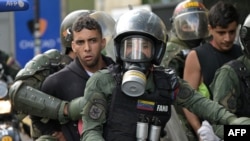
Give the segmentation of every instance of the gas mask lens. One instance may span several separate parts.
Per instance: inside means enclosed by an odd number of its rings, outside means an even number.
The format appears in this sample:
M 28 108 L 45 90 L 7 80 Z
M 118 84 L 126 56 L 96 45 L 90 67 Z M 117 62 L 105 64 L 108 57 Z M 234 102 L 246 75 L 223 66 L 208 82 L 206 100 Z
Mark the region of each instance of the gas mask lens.
M 131 36 L 127 38 L 125 38 L 122 42 L 120 51 L 121 59 L 125 62 L 127 62 L 127 66 L 125 68 L 128 70 L 124 73 L 122 83 L 122 91 L 127 95 L 133 97 L 137 97 L 143 94 L 144 94 L 146 82 L 146 77 L 142 69 L 143 67 L 140 65 L 146 64 L 152 60 L 153 58 L 154 50 L 153 41 L 146 37 L 138 36 Z
M 120 51 L 121 59 L 125 61 L 138 62 L 146 62 L 152 60 L 153 56 L 153 43 L 149 38 L 143 37 L 131 37 L 124 39 L 122 42 Z

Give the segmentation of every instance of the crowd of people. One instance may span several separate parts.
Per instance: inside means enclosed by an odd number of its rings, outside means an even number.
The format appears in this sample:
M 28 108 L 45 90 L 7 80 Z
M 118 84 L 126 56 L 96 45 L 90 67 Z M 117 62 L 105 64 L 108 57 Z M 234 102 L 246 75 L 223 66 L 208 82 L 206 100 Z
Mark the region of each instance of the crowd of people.
M 63 51 L 52 49 L 36 56 L 26 64 L 24 68 L 18 68 L 14 75 L 14 82 L 10 85 L 9 94 L 16 115 L 21 120 L 28 116 L 31 120 L 31 137 L 37 141 L 95 141 L 110 140 L 119 141 L 147 141 L 158 141 L 168 136 L 167 130 L 175 130 L 168 127 L 173 117 L 178 119 L 176 124 L 180 124 L 188 141 L 218 141 L 224 139 L 224 130 L 223 125 L 250 125 L 250 117 L 248 92 L 250 81 L 249 73 L 250 69 L 248 65 L 250 56 L 250 16 L 246 17 L 245 21 L 238 31 L 239 22 L 239 14 L 233 4 L 219 1 L 208 10 L 200 1 L 186 0 L 177 5 L 171 18 L 172 28 L 170 34 L 161 18 L 151 11 L 140 9 L 132 9 L 120 16 L 115 22 L 110 15 L 102 11 L 88 10 L 77 10 L 70 13 L 61 21 L 60 34 Z M 110 42 L 114 43 L 112 53 L 115 58 L 108 57 L 102 53 Z M 235 44 L 238 32 L 240 45 Z M 176 110 L 178 117 L 170 116 Z M 168 141 L 177 141 L 173 138 Z M 111 41 L 108 37 L 113 37 Z

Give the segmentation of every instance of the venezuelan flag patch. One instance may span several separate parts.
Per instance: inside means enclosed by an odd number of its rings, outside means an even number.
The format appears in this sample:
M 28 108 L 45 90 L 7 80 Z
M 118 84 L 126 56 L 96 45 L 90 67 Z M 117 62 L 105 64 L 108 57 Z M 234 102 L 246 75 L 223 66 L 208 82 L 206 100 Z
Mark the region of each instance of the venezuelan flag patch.
M 137 105 L 137 109 L 149 111 L 154 111 L 155 102 L 143 100 L 138 100 Z

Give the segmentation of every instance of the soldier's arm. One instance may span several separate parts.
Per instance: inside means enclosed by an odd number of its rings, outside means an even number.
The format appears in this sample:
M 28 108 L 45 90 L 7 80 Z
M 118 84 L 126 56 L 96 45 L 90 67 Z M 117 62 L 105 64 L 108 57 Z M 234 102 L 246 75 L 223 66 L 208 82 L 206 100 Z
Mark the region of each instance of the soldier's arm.
M 59 51 L 55 50 L 50 50 L 42 54 L 35 56 L 32 60 L 27 63 L 23 69 L 19 71 L 16 77 L 14 84 L 10 87 L 9 91 L 9 95 L 11 99 L 14 109 L 20 114 L 28 115 L 27 114 L 40 116 L 41 117 L 52 117 L 52 119 L 59 118 L 55 113 L 58 109 L 61 104 L 65 104 L 65 102 L 62 102 L 60 99 L 54 98 L 40 91 L 40 88 L 42 83 L 46 77 L 55 72 L 59 69 L 65 65 L 64 62 L 61 62 L 62 56 Z
M 213 81 L 210 86 L 210 89 L 213 95 L 213 100 L 218 102 L 225 107 L 225 108 L 234 113 L 236 111 L 237 100 L 236 99 L 237 94 L 240 94 L 240 83 L 237 75 L 233 69 L 227 65 L 224 66 L 216 71 Z M 230 102 L 230 101 L 234 101 L 235 103 Z
M 213 100 L 217 102 L 228 110 L 233 113 L 235 113 L 237 108 L 237 104 L 236 95 L 239 94 L 240 94 L 240 83 L 237 75 L 233 69 L 227 65 L 225 65 L 216 71 L 213 81 L 210 86 L 211 93 L 213 94 Z M 214 131 L 218 137 L 219 136 L 221 138 L 223 137 L 222 132 L 223 134 L 224 130 L 221 130 L 221 125 L 218 125 L 214 126 Z
M 231 124 L 250 124 L 250 118 L 244 118 L 246 117 L 238 118 L 232 113 L 231 113 L 227 110 L 221 105 L 216 102 L 206 98 L 190 87 L 188 83 L 182 80 L 181 80 L 179 89 L 176 97 L 176 101 L 178 105 L 185 107 L 200 117 L 216 124 L 228 125 Z
M 26 64 L 24 68 L 20 70 L 16 76 L 15 81 L 21 80 L 25 82 L 28 85 L 34 87 L 32 88 L 40 89 L 42 83 L 45 79 L 46 77 L 55 72 L 59 70 L 61 66 L 59 65 L 63 64 L 61 61 L 63 56 L 61 55 L 59 51 L 53 49 L 41 54 L 40 54 L 36 56 Z
M 95 73 L 88 81 L 86 85 L 84 99 L 85 104 L 82 111 L 83 127 L 83 131 L 81 140 L 84 141 L 91 141 L 93 140 L 104 141 L 103 136 L 103 125 L 106 121 L 107 115 L 108 102 L 114 88 L 114 81 L 113 77 L 109 74 L 101 73 Z

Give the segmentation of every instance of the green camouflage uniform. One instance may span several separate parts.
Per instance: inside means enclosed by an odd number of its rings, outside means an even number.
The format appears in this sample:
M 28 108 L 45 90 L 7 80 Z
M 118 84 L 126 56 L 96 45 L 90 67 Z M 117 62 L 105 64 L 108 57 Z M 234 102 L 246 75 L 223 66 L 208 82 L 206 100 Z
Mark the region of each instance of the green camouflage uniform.
M 88 81 L 86 85 L 85 94 L 83 98 L 82 96 L 81 104 L 83 108 L 81 113 L 83 122 L 83 127 L 84 127 L 81 140 L 84 141 L 104 141 L 103 136 L 103 124 L 106 122 L 108 102 L 110 104 L 112 92 L 116 85 L 116 81 L 112 75 L 108 70 L 100 70 L 93 75 Z M 250 124 L 250 118 L 244 119 L 237 119 L 236 116 L 230 113 L 219 104 L 208 99 L 202 96 L 197 92 L 190 87 L 184 80 L 180 79 L 179 78 L 180 86 L 178 90 L 177 96 L 175 101 L 177 105 L 183 106 L 187 108 L 194 113 L 200 117 L 216 123 L 225 124 Z M 154 89 L 153 78 L 149 77 L 147 81 L 146 90 L 152 91 Z
M 24 91 L 28 89 L 24 86 L 29 86 L 35 89 L 40 90 L 42 84 L 45 78 L 49 76 L 51 74 L 58 71 L 66 65 L 70 63 L 72 60 L 69 56 L 60 54 L 59 50 L 52 49 L 36 56 L 26 64 L 24 68 L 19 71 L 16 76 L 15 80 L 13 84 L 9 89 L 9 97 L 14 97 L 22 95 L 18 92 L 21 91 L 25 93 Z M 16 100 L 11 99 L 14 108 L 17 107 L 21 109 L 24 108 L 28 108 L 30 103 L 35 100 L 34 99 L 30 102 L 26 102 L 22 101 L 25 99 L 21 98 L 14 99 Z M 32 137 L 36 138 L 40 136 L 40 131 L 39 133 L 38 129 L 32 127 L 31 134 Z M 25 116 L 30 113 L 24 113 L 21 111 L 17 110 L 17 118 L 22 121 Z M 30 93 L 33 95 L 39 95 L 39 92 L 35 93 L 34 91 Z M 22 87 L 15 87 L 18 83 L 22 84 Z M 18 102 L 22 103 L 26 103 L 26 105 L 20 106 Z M 49 120 L 46 118 L 42 119 L 47 122 Z M 44 96 L 49 99 L 48 95 Z M 42 115 L 41 112 L 39 115 L 43 116 Z M 33 111 L 32 107 L 30 110 Z M 29 94 L 26 95 L 29 97 Z M 37 109 L 34 110 L 38 111 Z M 38 103 L 40 102 L 35 102 Z
M 233 68 L 231 66 L 227 65 L 224 65 L 216 71 L 215 76 L 212 83 L 210 85 L 211 91 L 213 94 L 213 100 L 218 102 L 218 103 L 222 105 L 227 109 L 233 113 L 235 113 L 239 104 L 238 102 L 239 102 L 235 96 L 241 94 L 241 88 L 240 84 L 241 84 L 237 74 Z M 245 56 L 242 56 L 237 59 L 237 60 L 241 61 L 245 66 L 248 73 L 250 72 L 250 63 L 249 59 Z M 218 132 L 218 131 L 221 127 L 219 126 L 220 128 L 216 127 L 214 129 L 216 134 L 221 137 L 221 136 Z M 228 103 L 231 103 L 229 106 Z
M 167 42 L 166 51 L 163 59 L 161 65 L 165 67 L 169 67 L 173 68 L 178 76 L 182 77 L 185 61 L 185 57 L 183 55 L 182 57 L 181 51 L 184 50 L 190 50 L 188 46 L 184 42 L 177 38 L 178 37 L 173 36 L 170 40 L 170 41 Z

